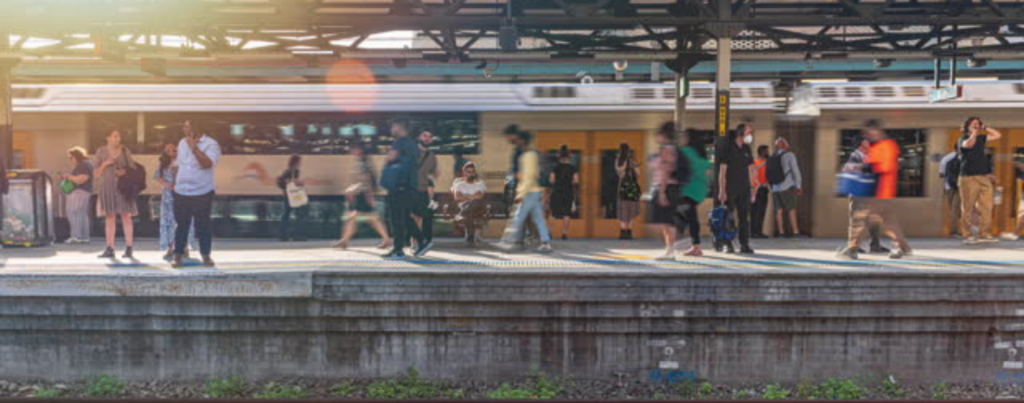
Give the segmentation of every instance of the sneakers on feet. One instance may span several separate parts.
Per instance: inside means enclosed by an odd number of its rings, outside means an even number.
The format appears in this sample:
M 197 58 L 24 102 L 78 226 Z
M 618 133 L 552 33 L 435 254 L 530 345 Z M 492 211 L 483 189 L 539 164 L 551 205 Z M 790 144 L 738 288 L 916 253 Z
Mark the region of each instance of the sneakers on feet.
M 181 254 L 174 254 L 172 260 L 171 265 L 175 268 L 179 268 L 183 267 L 184 263 L 184 256 Z
M 890 253 L 891 249 L 881 246 L 876 246 L 878 247 L 873 247 L 870 249 L 870 253 L 877 254 L 881 254 Z
M 428 241 L 421 247 L 417 249 L 414 255 L 416 257 L 421 257 L 431 250 L 434 244 L 433 241 Z
M 393 250 L 382 256 L 383 259 L 398 260 L 405 259 L 406 257 L 404 251 L 400 250 Z
M 553 249 L 550 243 L 543 243 L 538 247 L 537 252 L 540 253 L 544 254 L 548 254 L 553 252 Z
M 837 252 L 836 257 L 841 259 L 856 260 L 859 258 L 858 253 L 858 248 L 851 247 L 847 247 L 841 249 Z
M 667 250 L 664 254 L 655 258 L 656 261 L 674 261 L 676 260 L 676 256 L 675 250 Z
M 978 238 L 972 236 L 965 239 L 964 239 L 963 243 L 967 245 L 969 245 L 978 244 L 979 242 Z
M 986 236 L 979 239 L 978 240 L 979 243 L 998 243 L 999 239 L 995 237 L 991 236 Z
M 518 251 L 520 249 L 518 245 L 508 242 L 503 241 L 492 244 L 493 247 L 501 251 L 510 253 Z
M 911 255 L 912 253 L 909 249 L 905 249 L 901 248 L 890 253 L 889 258 L 892 259 L 902 259 L 903 257 Z
M 130 246 L 128 246 L 122 256 L 122 258 L 128 259 L 132 259 L 133 257 L 133 248 Z
M 684 254 L 684 256 L 698 257 L 703 256 L 702 250 L 698 247 L 694 246 L 687 250 Z
M 205 255 L 203 256 L 202 257 L 203 265 L 206 267 L 215 267 L 215 263 L 209 255 Z
M 1021 238 L 1018 234 L 1012 233 L 1005 233 L 1001 235 L 1001 239 L 1005 240 L 1006 241 L 1017 241 Z
M 748 246 L 742 246 L 740 250 L 740 254 L 746 254 L 750 255 L 755 254 L 754 250 Z
M 102 258 L 114 258 L 115 256 L 115 252 L 113 248 L 111 247 L 107 247 L 104 251 L 104 252 L 97 257 Z

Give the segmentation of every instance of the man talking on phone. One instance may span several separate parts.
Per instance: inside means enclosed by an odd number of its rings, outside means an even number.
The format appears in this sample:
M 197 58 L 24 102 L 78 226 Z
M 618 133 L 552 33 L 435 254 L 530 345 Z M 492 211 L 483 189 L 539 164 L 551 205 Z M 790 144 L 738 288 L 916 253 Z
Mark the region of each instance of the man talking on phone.
M 958 180 L 960 192 L 962 210 L 959 229 L 966 244 L 998 242 L 997 238 L 992 235 L 992 229 L 994 186 L 992 182 L 988 177 L 992 172 L 992 164 L 986 153 L 987 142 L 999 140 L 1002 136 L 1000 132 L 988 127 L 977 117 L 969 117 L 964 123 L 961 136 L 957 143 L 957 149 L 961 164 L 960 176 Z M 975 224 L 973 219 L 975 208 L 978 213 L 977 227 L 979 231 L 976 237 L 972 229 Z
M 186 121 L 183 125 L 184 138 L 179 142 L 178 170 L 174 188 L 174 209 L 176 225 L 173 262 L 173 267 L 181 267 L 190 227 L 193 222 L 198 240 L 204 266 L 212 268 L 215 264 L 211 257 L 212 241 L 211 214 L 215 191 L 214 169 L 221 155 L 220 145 L 212 138 L 193 126 L 192 122 Z

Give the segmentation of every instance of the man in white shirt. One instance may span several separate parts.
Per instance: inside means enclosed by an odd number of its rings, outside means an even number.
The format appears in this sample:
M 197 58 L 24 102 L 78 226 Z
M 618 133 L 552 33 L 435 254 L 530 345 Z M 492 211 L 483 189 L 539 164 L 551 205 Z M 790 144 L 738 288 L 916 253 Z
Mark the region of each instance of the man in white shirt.
M 211 257 L 212 244 L 211 212 L 215 194 L 214 169 L 221 155 L 219 144 L 212 138 L 195 129 L 190 121 L 186 121 L 183 126 L 184 138 L 179 142 L 178 170 L 174 187 L 174 208 L 176 224 L 175 248 L 172 266 L 182 267 L 184 251 L 187 244 L 189 228 L 194 224 L 196 235 L 198 239 L 204 267 L 213 267 L 215 264 Z
M 479 241 L 477 233 L 486 213 L 486 184 L 479 179 L 474 162 L 466 162 L 463 167 L 461 177 L 455 179 L 452 188 L 453 195 L 460 208 L 459 214 L 455 218 L 456 222 L 462 225 L 465 231 L 466 244 L 473 245 Z

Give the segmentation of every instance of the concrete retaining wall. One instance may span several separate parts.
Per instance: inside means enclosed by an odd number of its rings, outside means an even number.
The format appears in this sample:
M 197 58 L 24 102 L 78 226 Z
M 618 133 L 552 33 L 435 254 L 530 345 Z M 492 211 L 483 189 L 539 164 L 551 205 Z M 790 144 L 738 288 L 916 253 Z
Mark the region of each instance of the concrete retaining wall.
M 104 279 L 120 287 L 101 287 L 104 278 L 78 278 L 85 286 L 77 296 L 67 288 L 68 278 L 4 276 L 0 283 L 0 377 L 66 380 L 104 372 L 128 379 L 199 379 L 237 374 L 255 379 L 280 376 L 337 377 L 388 377 L 413 367 L 432 378 L 499 380 L 518 377 L 536 368 L 580 378 L 607 378 L 619 373 L 656 382 L 676 382 L 692 378 L 728 383 L 756 380 L 794 382 L 832 376 L 894 374 L 903 381 L 997 381 L 1016 378 L 1024 350 L 1024 276 L 885 275 L 865 276 L 617 274 L 367 273 L 322 272 L 249 276 Z

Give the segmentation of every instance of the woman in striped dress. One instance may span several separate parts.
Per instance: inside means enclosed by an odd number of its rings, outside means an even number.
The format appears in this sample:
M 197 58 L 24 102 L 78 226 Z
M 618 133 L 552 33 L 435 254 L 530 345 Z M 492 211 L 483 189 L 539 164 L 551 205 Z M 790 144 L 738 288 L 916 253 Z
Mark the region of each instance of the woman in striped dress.
M 126 243 L 126 249 L 122 258 L 133 258 L 133 226 L 132 217 L 138 214 L 136 203 L 133 197 L 126 196 L 119 191 L 117 184 L 120 177 L 124 176 L 133 162 L 129 149 L 123 145 L 121 135 L 118 129 L 113 128 L 108 130 L 106 137 L 107 144 L 98 149 L 93 157 L 94 177 L 98 179 L 99 189 L 98 197 L 99 205 L 98 216 L 105 216 L 106 250 L 98 257 L 103 258 L 115 258 L 114 252 L 116 231 L 116 221 L 119 215 L 122 220 L 122 227 Z

